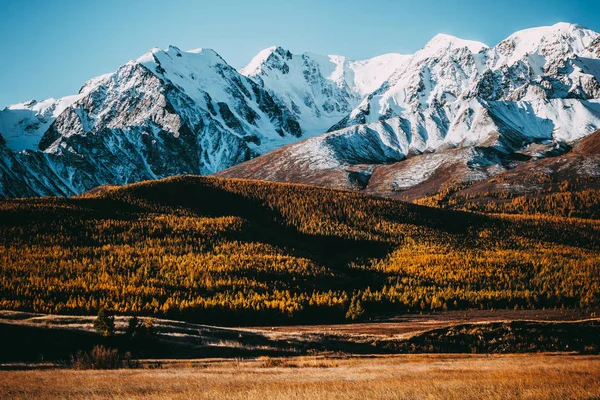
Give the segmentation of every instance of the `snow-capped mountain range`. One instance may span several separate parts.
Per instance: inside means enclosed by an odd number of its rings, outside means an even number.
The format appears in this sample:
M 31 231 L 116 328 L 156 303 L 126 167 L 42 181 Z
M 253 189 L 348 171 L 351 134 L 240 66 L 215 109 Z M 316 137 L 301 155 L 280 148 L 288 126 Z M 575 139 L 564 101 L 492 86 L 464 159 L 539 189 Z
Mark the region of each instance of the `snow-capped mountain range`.
M 290 111 L 252 80 L 247 78 L 230 66 L 214 50 L 202 49 L 185 52 L 171 46 L 166 50 L 154 49 L 141 57 L 122 66 L 116 72 L 96 78 L 86 83 L 77 95 L 57 100 L 33 101 L 9 107 L 0 112 L 0 133 L 6 143 L 0 150 L 0 193 L 5 196 L 58 195 L 73 195 L 102 184 L 120 184 L 181 174 L 210 174 L 297 139 L 302 135 L 300 126 Z
M 120 184 L 180 174 L 211 174 L 250 160 L 220 175 L 353 187 L 357 180 L 367 182 L 381 164 L 399 163 L 397 175 L 388 171 L 386 184 L 395 190 L 420 184 L 450 163 L 465 165 L 459 180 L 479 179 L 510 167 L 517 153 L 533 158 L 555 155 L 600 128 L 600 34 L 574 24 L 560 23 L 549 27 L 533 28 L 517 32 L 493 47 L 440 33 L 413 55 L 389 54 L 357 62 L 341 56 L 296 55 L 280 47 L 265 48 L 240 72 L 228 65 L 216 52 L 206 49 L 182 51 L 172 46 L 165 50 L 155 49 L 111 73 L 88 81 L 76 96 L 15 104 L 0 111 L 0 197 L 78 194 L 101 184 Z
M 393 195 L 428 182 L 434 191 L 450 180 L 461 182 L 483 179 L 511 168 L 521 162 L 566 152 L 576 142 L 600 128 L 600 41 L 598 33 L 573 24 L 560 23 L 553 26 L 529 29 L 517 32 L 493 47 L 444 35 L 437 35 L 414 55 L 403 58 L 392 74 L 375 90 L 364 97 L 360 104 L 329 129 L 329 133 L 288 146 L 217 174 L 223 176 L 306 183 L 345 188 L 360 188 L 368 192 L 376 185 L 378 194 Z M 600 174 L 600 168 L 586 169 L 583 173 Z

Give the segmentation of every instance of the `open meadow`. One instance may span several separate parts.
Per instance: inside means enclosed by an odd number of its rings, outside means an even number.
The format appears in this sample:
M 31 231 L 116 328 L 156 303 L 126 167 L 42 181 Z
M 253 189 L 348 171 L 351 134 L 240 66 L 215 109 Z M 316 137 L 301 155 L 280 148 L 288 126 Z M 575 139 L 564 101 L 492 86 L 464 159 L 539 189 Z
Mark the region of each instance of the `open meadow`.
M 48 398 L 101 399 L 113 398 L 130 399 L 145 397 L 171 399 L 184 398 L 207 399 L 369 399 L 567 399 L 592 399 L 600 397 L 600 356 L 579 356 L 552 354 L 528 355 L 407 355 L 355 358 L 323 358 L 319 357 L 273 358 L 264 357 L 255 360 L 217 359 L 198 361 L 174 361 L 166 363 L 147 365 L 145 369 L 111 370 L 68 370 L 64 369 L 0 371 L 0 392 L 4 398 L 44 399 Z

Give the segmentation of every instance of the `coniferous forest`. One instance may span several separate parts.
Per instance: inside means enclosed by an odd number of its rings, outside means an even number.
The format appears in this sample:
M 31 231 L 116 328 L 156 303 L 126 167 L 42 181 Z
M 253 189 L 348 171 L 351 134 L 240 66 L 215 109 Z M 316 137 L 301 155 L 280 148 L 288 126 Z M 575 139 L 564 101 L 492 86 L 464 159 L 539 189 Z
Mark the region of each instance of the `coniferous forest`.
M 357 320 L 392 314 L 436 310 L 479 309 L 587 308 L 600 306 L 600 223 L 593 219 L 579 219 L 541 213 L 537 215 L 464 212 L 427 207 L 348 192 L 307 186 L 186 176 L 119 187 L 108 187 L 74 198 L 47 198 L 3 201 L 0 205 L 1 266 L 0 308 L 47 313 L 93 315 L 101 309 L 118 314 L 153 316 L 222 325 L 253 325 L 277 323 L 309 323 Z

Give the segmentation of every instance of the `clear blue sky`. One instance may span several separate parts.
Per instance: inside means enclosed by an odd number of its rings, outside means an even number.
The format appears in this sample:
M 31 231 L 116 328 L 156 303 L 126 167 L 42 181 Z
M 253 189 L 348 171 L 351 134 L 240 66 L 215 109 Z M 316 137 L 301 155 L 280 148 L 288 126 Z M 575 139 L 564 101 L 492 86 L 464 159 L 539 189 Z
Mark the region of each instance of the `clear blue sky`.
M 528 27 L 553 24 L 560 21 L 575 22 L 600 32 L 600 0 L 344 0 L 121 0 L 0 0 L 0 35 L 2 42 L 0 64 L 0 107 L 34 98 L 39 100 L 76 93 L 87 79 L 115 70 L 119 65 L 136 58 L 153 47 L 165 48 L 172 43 L 183 50 L 201 47 L 211 47 L 236 68 L 243 66 L 261 49 L 279 44 L 297 54 L 307 51 L 324 54 L 341 54 L 358 60 L 389 52 L 413 53 L 437 33 L 445 33 L 494 45 L 514 31 Z

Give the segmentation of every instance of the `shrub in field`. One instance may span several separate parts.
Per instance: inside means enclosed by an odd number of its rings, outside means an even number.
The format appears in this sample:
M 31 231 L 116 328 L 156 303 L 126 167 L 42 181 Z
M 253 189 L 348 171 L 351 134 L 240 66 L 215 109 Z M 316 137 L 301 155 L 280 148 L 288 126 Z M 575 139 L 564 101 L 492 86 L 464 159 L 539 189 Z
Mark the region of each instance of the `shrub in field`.
M 131 368 L 137 366 L 137 363 L 131 358 L 131 354 L 128 352 L 121 354 L 117 349 L 105 348 L 107 347 L 97 345 L 89 352 L 80 351 L 73 355 L 71 358 L 70 366 L 75 369 L 108 369 Z
M 148 318 L 145 322 L 141 322 L 135 315 L 134 317 L 130 318 L 128 324 L 125 334 L 129 339 L 134 340 L 152 340 L 155 336 L 154 323 L 152 318 Z

